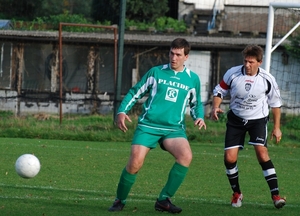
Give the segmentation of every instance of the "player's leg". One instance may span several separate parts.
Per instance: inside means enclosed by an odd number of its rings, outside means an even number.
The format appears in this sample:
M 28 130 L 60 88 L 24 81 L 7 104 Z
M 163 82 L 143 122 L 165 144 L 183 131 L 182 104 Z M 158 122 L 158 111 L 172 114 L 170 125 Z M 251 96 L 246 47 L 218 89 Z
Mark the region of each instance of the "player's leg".
M 242 204 L 243 195 L 242 195 L 239 183 L 239 172 L 237 164 L 239 149 L 243 149 L 246 131 L 247 131 L 245 127 L 246 122 L 242 119 L 234 115 L 231 110 L 227 115 L 228 120 L 226 124 L 226 129 L 224 155 L 224 163 L 226 170 L 226 174 L 230 185 L 232 189 L 233 193 L 231 201 L 231 205 L 234 207 L 240 207 Z
M 185 138 L 171 138 L 173 139 L 168 139 L 164 140 L 164 146 L 167 151 L 174 156 L 175 160 L 175 162 L 173 166 L 170 171 L 167 183 L 163 189 L 159 197 L 159 200 L 166 199 L 167 197 L 171 198 L 175 193 L 183 181 L 187 173 L 188 169 L 189 166 L 192 160 L 192 152 L 190 146 L 188 142 Z
M 236 148 L 234 148 L 226 149 L 224 153 L 224 163 L 226 170 L 226 174 L 227 176 L 233 192 L 234 193 L 236 192 L 240 194 L 241 192 L 239 184 L 239 179 L 237 161 L 239 149 L 237 146 Z
M 138 172 L 141 168 L 144 162 L 146 156 L 150 149 L 150 148 L 140 145 L 132 145 L 131 148 L 131 154 L 127 164 L 122 173 L 120 179 L 118 186 L 117 193 L 117 197 L 121 200 L 126 200 L 132 186 L 135 182 L 136 176 Z
M 135 182 L 136 176 L 143 164 L 146 156 L 150 149 L 147 147 L 140 145 L 132 145 L 131 148 L 131 154 L 127 164 L 122 173 L 120 179 L 118 186 L 117 193 L 117 198 L 123 201 L 126 200 L 132 186 Z
M 263 146 L 255 146 L 255 149 L 258 160 L 263 172 L 264 177 L 269 187 L 272 199 L 275 207 L 278 208 L 282 208 L 285 204 L 286 203 L 285 199 L 280 197 L 279 194 L 278 181 L 276 171 L 274 166 L 268 154 L 267 148 Z
M 109 211 L 121 211 L 126 203 L 126 199 L 136 179 L 136 175 L 143 165 L 146 156 L 151 149 L 156 147 L 158 141 L 162 134 L 155 134 L 155 131 L 147 131 L 142 128 L 138 127 L 136 130 L 132 141 L 130 157 L 126 166 L 122 171 L 118 185 L 117 191 L 117 195 L 114 203 L 109 209 Z
M 224 163 L 226 170 L 226 174 L 230 185 L 233 192 L 231 200 L 231 205 L 234 207 L 241 207 L 243 198 L 243 195 L 240 188 L 239 181 L 239 172 L 237 164 L 237 161 L 239 149 L 238 147 L 234 148 L 233 148 L 225 150 L 224 157 Z
M 146 156 L 150 149 L 150 148 L 140 145 L 132 145 L 131 148 L 131 152 L 130 157 L 126 166 L 123 170 L 120 177 L 117 189 L 117 195 L 115 201 L 111 207 L 110 206 L 109 211 L 121 211 L 125 205 L 126 204 L 126 200 L 130 191 L 132 187 L 135 182 L 138 171 L 139 171 L 143 164 Z
M 273 164 L 269 156 L 267 146 L 267 131 L 268 133 L 267 127 L 268 119 L 266 118 L 255 121 L 253 127 L 249 131 L 250 139 L 249 143 L 254 145 L 254 147 L 256 154 L 257 159 L 261 167 L 266 181 L 269 187 L 272 199 L 274 204 L 276 208 L 282 208 L 285 204 L 285 199 L 280 197 L 279 194 L 278 181 L 277 176 L 274 165 Z
M 170 199 L 176 192 L 182 183 L 185 178 L 190 164 L 192 160 L 192 152 L 189 143 L 186 138 L 180 137 L 182 138 L 169 138 L 164 140 L 163 143 L 164 147 L 168 152 L 174 156 L 175 162 L 170 171 L 167 182 L 159 195 L 159 196 L 155 205 L 155 209 L 159 211 L 167 211 L 173 213 L 181 213 L 182 209 L 172 204 Z

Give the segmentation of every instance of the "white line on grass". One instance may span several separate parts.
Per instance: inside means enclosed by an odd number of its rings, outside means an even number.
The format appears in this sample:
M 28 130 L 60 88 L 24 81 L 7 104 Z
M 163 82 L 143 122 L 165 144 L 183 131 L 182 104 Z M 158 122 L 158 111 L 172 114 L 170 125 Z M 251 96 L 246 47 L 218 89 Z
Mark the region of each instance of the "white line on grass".
M 85 201 L 83 200 L 90 201 L 113 201 L 113 199 L 108 197 L 103 197 L 85 198 L 87 197 L 82 198 L 78 198 L 68 197 L 69 198 L 56 197 L 54 198 L 53 196 L 49 197 L 45 197 L 37 196 L 29 195 L 31 196 L 0 196 L 1 199 L 5 199 L 30 200 L 50 200 L 75 201 Z M 198 202 L 202 204 L 206 203 L 209 204 L 226 204 L 230 205 L 230 202 L 222 200 L 217 200 L 213 199 L 211 200 L 200 198 L 195 199 L 197 198 L 192 199 L 188 198 L 182 198 L 181 202 L 189 202 L 192 200 Z M 128 197 L 127 202 L 139 202 L 148 203 L 150 199 L 146 199 L 138 198 L 140 199 L 133 198 L 129 198 Z M 263 206 L 268 206 L 272 207 L 274 205 L 272 204 L 265 204 L 254 202 L 247 202 L 248 205 Z M 299 205 L 287 204 L 286 207 L 290 208 L 299 208 Z M 135 196 L 137 195 L 132 195 Z M 175 200 L 174 198 L 173 201 Z
M 81 149 L 97 151 L 105 151 L 124 152 L 129 152 L 130 150 L 130 148 L 125 149 L 115 148 L 102 148 L 86 147 L 88 146 L 82 147 L 66 146 L 58 145 L 60 146 L 49 145 L 45 144 L 44 146 L 48 148 L 53 148 L 72 149 Z M 202 155 L 215 156 L 219 156 L 223 157 L 223 151 L 222 153 L 206 152 L 201 152 L 193 151 L 193 154 L 196 155 Z M 281 158 L 285 160 L 286 161 L 300 161 L 300 159 L 299 157 L 291 158 L 293 157 L 285 158 Z M 239 158 L 249 158 L 253 156 L 252 154 L 250 155 L 241 155 L 240 153 Z M 16 145 L 24 146 L 28 146 L 37 145 L 35 144 L 17 144 Z M 158 151 L 155 153 L 165 153 L 165 151 Z M 274 158 L 280 159 L 279 157 L 273 156 L 271 157 Z M 6 145 L 8 144 L 2 143 L 0 143 L 0 145 Z
M 58 200 L 69 201 L 67 200 L 76 201 L 81 201 L 85 200 L 92 201 L 112 201 L 112 197 L 114 197 L 114 195 L 107 191 L 86 190 L 80 189 L 66 189 L 56 188 L 49 186 L 48 187 L 42 186 L 15 185 L 8 185 L 0 183 L 0 186 L 7 187 L 25 188 L 49 190 L 58 191 L 69 191 L 76 192 L 93 193 L 96 195 L 102 195 L 98 197 L 90 197 L 86 196 L 81 198 L 75 197 L 77 198 L 71 197 L 64 198 L 58 196 L 54 198 L 53 196 L 48 197 L 40 196 L 35 196 L 31 194 L 30 196 L 0 196 L 1 199 L 20 199 L 24 200 L 28 199 L 39 200 Z M 192 201 L 201 203 L 201 204 L 205 203 L 216 204 L 230 204 L 230 201 L 226 200 L 226 201 L 218 199 L 205 199 L 197 197 L 181 197 L 183 198 L 176 197 L 183 202 L 188 202 Z M 149 202 L 149 199 L 145 198 L 146 197 L 150 198 L 154 200 L 158 197 L 155 195 L 143 194 L 137 193 L 139 194 L 132 194 L 131 192 L 130 196 L 135 198 L 128 198 L 127 201 L 132 202 Z M 247 202 L 247 204 L 261 206 L 273 206 L 273 204 L 265 204 L 254 202 Z M 288 207 L 299 208 L 300 205 L 287 204 Z M 107 197 L 103 197 L 104 194 Z M 173 198 L 173 202 L 174 200 L 177 198 Z

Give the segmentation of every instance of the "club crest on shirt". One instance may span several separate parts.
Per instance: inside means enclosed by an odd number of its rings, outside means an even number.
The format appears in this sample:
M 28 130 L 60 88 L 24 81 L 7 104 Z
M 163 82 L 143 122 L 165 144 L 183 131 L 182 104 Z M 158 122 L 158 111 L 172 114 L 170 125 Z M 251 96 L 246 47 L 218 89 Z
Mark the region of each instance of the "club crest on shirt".
M 165 99 L 166 100 L 173 102 L 176 102 L 178 97 L 178 94 L 179 90 L 174 88 L 168 87 L 167 90 L 166 94 Z
M 252 85 L 249 83 L 245 83 L 245 90 L 248 91 L 250 90 Z

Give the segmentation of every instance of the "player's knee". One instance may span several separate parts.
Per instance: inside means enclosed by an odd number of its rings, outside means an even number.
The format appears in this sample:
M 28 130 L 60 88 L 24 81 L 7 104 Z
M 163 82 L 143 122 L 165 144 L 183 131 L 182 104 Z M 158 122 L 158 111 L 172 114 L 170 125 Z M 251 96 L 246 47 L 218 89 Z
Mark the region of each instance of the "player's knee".
M 188 154 L 183 154 L 178 157 L 176 161 L 180 164 L 184 166 L 189 166 L 191 162 L 193 157 L 192 158 L 192 153 L 186 153 Z
M 191 152 L 187 157 L 187 160 L 190 164 L 193 158 L 193 156 Z
M 126 168 L 127 171 L 131 174 L 136 174 L 141 168 L 143 164 L 143 163 L 138 161 L 132 160 L 130 160 L 127 165 Z
M 224 157 L 224 161 L 228 163 L 235 163 L 237 160 L 238 156 L 238 152 L 234 151 L 230 151 L 228 150 L 226 151 L 225 152 Z
M 231 162 L 224 160 L 224 164 L 227 169 L 234 169 L 232 168 L 236 167 L 237 163 L 237 161 Z

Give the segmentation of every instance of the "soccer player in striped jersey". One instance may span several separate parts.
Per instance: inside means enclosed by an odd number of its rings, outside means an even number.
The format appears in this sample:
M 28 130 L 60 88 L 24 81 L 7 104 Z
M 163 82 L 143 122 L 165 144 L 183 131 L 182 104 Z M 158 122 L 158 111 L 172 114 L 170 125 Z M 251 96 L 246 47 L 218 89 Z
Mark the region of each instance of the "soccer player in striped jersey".
M 232 201 L 231 203 L 233 207 L 239 207 L 242 205 L 243 195 L 240 188 L 239 181 L 239 175 L 237 163 L 239 150 L 244 148 L 245 134 L 249 133 L 250 138 L 248 143 L 253 146 L 259 163 L 262 169 L 264 177 L 268 184 L 273 202 L 276 208 L 281 208 L 285 205 L 286 200 L 279 196 L 278 180 L 274 166 L 269 156 L 267 148 L 267 141 L 268 135 L 267 124 L 269 120 L 269 109 L 271 108 L 273 116 L 274 127 L 271 133 L 271 139 L 275 138 L 277 143 L 281 140 L 282 134 L 280 127 L 281 108 L 282 103 L 278 86 L 274 77 L 269 73 L 260 67 L 263 57 L 263 50 L 260 46 L 254 45 L 248 45 L 242 52 L 244 61 L 243 65 L 232 67 L 225 73 L 221 82 L 213 89 L 213 99 L 211 115 L 212 119 L 218 120 L 218 114 L 224 112 L 220 107 L 223 98 L 230 92 L 230 100 L 229 111 L 227 114 L 224 161 L 227 176 L 233 192 Z
M 133 86 L 125 96 L 118 110 L 117 119 L 117 126 L 125 133 L 128 129 L 124 120 L 131 122 L 130 118 L 127 114 L 137 101 L 147 95 L 147 100 L 143 103 L 142 112 L 138 120 L 138 124 L 132 141 L 130 157 L 126 166 L 123 170 L 119 182 L 115 201 L 108 211 L 121 211 L 125 204 L 130 190 L 136 179 L 136 175 L 143 165 L 146 155 L 159 144 L 162 149 L 167 151 L 174 157 L 175 162 L 169 173 L 168 179 L 157 199 L 154 206 L 155 210 L 173 213 L 180 213 L 182 209 L 171 202 L 171 198 L 180 186 L 186 175 L 192 159 L 192 152 L 185 131 L 185 125 L 186 107 L 189 106 L 190 110 L 190 114 L 194 121 L 195 126 L 206 129 L 203 106 L 201 101 L 200 86 L 200 77 L 185 66 L 184 63 L 188 58 L 190 49 L 189 43 L 183 38 L 176 38 L 171 44 L 169 55 L 169 63 L 151 68 L 134 87 Z

